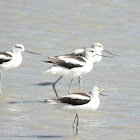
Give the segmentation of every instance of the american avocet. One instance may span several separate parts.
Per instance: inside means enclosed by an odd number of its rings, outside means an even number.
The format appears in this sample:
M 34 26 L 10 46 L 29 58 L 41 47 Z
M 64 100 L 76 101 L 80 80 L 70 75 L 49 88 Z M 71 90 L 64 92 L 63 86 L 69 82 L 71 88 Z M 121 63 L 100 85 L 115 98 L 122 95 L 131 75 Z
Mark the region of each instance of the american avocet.
M 95 49 L 93 48 L 86 48 L 83 53 L 83 56 L 71 56 L 73 55 L 66 57 L 68 56 L 62 57 L 64 56 L 56 57 L 49 57 L 50 61 L 43 61 L 45 62 L 54 64 L 46 71 L 44 72 L 47 73 L 48 73 L 61 75 L 57 81 L 52 84 L 54 90 L 57 97 L 58 97 L 58 95 L 55 88 L 56 83 L 64 76 L 64 77 L 68 77 L 72 78 L 69 88 L 68 93 L 70 93 L 70 90 L 73 82 L 73 78 L 79 77 L 80 76 L 86 74 L 92 70 L 93 66 L 94 57 L 96 56 Z
M 104 49 L 102 44 L 98 42 L 97 42 L 93 43 L 93 45 L 91 47 L 92 49 L 93 47 L 98 55 L 95 56 L 94 60 L 94 64 L 96 64 L 100 62 L 102 58 L 103 57 L 107 57 L 111 58 L 112 57 L 102 55 L 102 51 L 103 51 L 112 55 L 119 56 L 115 54 L 108 51 Z M 80 49 L 75 49 L 72 53 L 72 55 L 82 55 L 83 52 L 85 48 L 78 48 Z M 82 78 L 81 75 L 78 79 L 78 81 L 81 89 L 82 85 Z
M 98 42 L 94 42 L 96 43 L 92 43 L 94 44 L 90 47 L 93 48 L 97 51 L 103 51 L 112 55 L 119 56 L 115 54 L 108 51 L 104 49 L 102 44 Z M 73 56 L 74 54 L 77 55 L 81 55 L 85 48 L 84 46 L 84 48 L 74 49 L 76 50 L 72 51 Z M 100 62 L 100 61 L 99 60 L 99 62 Z
M 38 53 L 35 53 L 25 50 L 23 45 L 21 44 L 15 44 L 17 45 L 13 46 L 13 50 L 10 52 L 0 52 L 0 89 L 1 91 L 1 86 L 2 74 L 3 72 L 8 70 L 14 68 L 18 67 L 21 63 L 22 61 L 22 57 L 21 52 L 25 51 L 31 53 L 36 54 Z
M 73 93 L 69 95 L 57 98 L 50 99 L 46 99 L 45 102 L 49 102 L 48 103 L 56 105 L 56 107 L 69 112 L 72 113 L 76 113 L 74 121 L 72 127 L 73 125 L 73 129 L 75 124 L 76 126 L 76 136 L 78 133 L 78 113 L 82 112 L 86 113 L 84 112 L 90 112 L 95 110 L 99 107 L 100 101 L 98 94 L 99 96 L 99 94 L 104 96 L 107 96 L 100 93 L 99 93 L 99 89 L 98 87 L 94 87 L 87 93 Z
M 112 57 L 102 55 L 102 52 L 103 50 L 113 55 L 116 55 L 114 54 L 109 52 L 103 49 L 103 45 L 100 43 L 96 42 L 90 47 L 95 49 L 96 55 L 95 54 L 93 63 L 96 64 L 100 62 L 102 58 L 103 57 L 107 57 L 111 58 Z M 77 49 L 72 52 L 73 53 L 57 56 L 53 56 L 57 59 L 61 59 L 70 58 L 78 56 L 82 56 L 83 52 L 85 49 L 86 48 L 79 48 L 81 49 Z M 78 80 L 80 89 L 82 88 L 82 76 L 79 76 Z

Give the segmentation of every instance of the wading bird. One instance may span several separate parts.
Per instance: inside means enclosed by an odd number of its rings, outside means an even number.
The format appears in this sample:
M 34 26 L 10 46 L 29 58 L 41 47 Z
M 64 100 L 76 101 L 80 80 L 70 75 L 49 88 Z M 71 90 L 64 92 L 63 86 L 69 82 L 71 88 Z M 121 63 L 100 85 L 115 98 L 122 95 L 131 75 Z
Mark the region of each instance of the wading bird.
M 76 113 L 73 124 L 73 129 L 76 129 L 76 131 L 74 131 L 77 136 L 78 133 L 78 128 L 79 122 L 78 120 L 79 116 L 78 118 L 78 113 L 82 113 L 91 112 L 95 111 L 99 106 L 100 102 L 99 95 L 98 97 L 99 94 L 103 96 L 107 96 L 105 95 L 104 95 L 99 92 L 99 88 L 98 87 L 94 87 L 87 93 L 73 93 L 69 95 L 60 97 L 58 98 L 49 99 L 47 100 L 46 98 L 45 102 L 47 102 L 51 104 L 56 105 L 56 107 L 69 112 L 72 113 Z
M 22 57 L 21 53 L 24 51 L 28 52 L 29 53 L 38 54 L 36 53 L 35 53 L 25 50 L 23 45 L 21 44 L 17 44 L 13 46 L 13 50 L 10 52 L 0 52 L 0 90 L 1 92 L 1 88 L 2 74 L 3 72 L 17 67 L 22 63 Z
M 58 95 L 55 86 L 58 81 L 64 76 L 64 77 L 68 77 L 72 79 L 69 87 L 68 94 L 70 94 L 70 90 L 73 82 L 73 78 L 75 78 L 83 75 L 88 73 L 92 70 L 94 63 L 95 56 L 97 55 L 95 49 L 93 48 L 86 48 L 83 53 L 82 56 L 75 56 L 71 55 L 67 57 L 67 56 L 54 57 L 49 57 L 50 60 L 48 61 L 44 61 L 44 62 L 53 64 L 50 68 L 45 71 L 45 73 L 48 73 L 60 75 L 60 77 L 52 85 L 56 95 L 58 98 Z M 101 55 L 100 57 L 102 57 Z

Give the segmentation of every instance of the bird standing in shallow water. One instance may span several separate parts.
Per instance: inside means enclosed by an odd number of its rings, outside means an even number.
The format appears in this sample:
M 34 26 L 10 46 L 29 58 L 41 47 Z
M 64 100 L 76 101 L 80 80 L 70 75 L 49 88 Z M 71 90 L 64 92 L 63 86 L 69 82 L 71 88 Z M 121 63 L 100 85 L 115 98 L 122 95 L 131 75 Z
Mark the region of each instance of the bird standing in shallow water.
M 88 73 L 92 70 L 94 62 L 94 59 L 96 55 L 95 49 L 93 48 L 86 48 L 83 53 L 82 56 L 68 56 L 62 57 L 64 56 L 56 57 L 49 57 L 50 61 L 44 61 L 44 62 L 53 64 L 50 68 L 45 71 L 45 73 L 57 74 L 60 75 L 59 79 L 54 82 L 53 85 L 52 85 L 56 95 L 58 98 L 57 90 L 56 92 L 55 86 L 58 81 L 64 76 L 64 77 L 68 77 L 72 78 L 71 82 L 69 87 L 68 94 L 70 94 L 70 90 L 73 82 L 73 78 L 75 78 Z
M 102 51 L 103 51 L 112 55 L 119 56 L 117 55 L 112 53 L 104 49 L 102 44 L 97 42 L 95 42 L 91 47 L 92 49 L 93 47 L 98 55 L 97 54 L 94 58 L 94 64 L 95 64 L 99 63 L 102 59 L 102 57 L 106 57 L 110 58 L 112 57 L 102 55 Z M 75 50 L 71 53 L 74 55 L 78 55 L 79 56 L 80 54 L 81 56 L 85 48 L 80 48 Z M 82 88 L 82 76 L 79 76 L 78 80 L 80 89 Z
M 94 59 L 93 63 L 96 64 L 100 62 L 102 58 L 103 57 L 107 57 L 112 58 L 108 56 L 103 56 L 102 53 L 102 51 L 104 51 L 113 55 L 116 55 L 114 54 L 109 52 L 103 49 L 103 45 L 101 43 L 95 42 L 91 47 L 92 49 L 93 47 L 96 53 L 95 57 L 94 55 Z M 56 60 L 64 60 L 70 58 L 78 57 L 82 57 L 83 53 L 86 48 L 79 48 L 81 49 L 77 49 L 72 52 L 73 53 L 57 56 L 49 57 L 49 59 L 52 58 Z M 82 89 L 82 75 L 78 77 L 78 80 L 80 89 Z M 54 62 L 49 61 L 45 61 L 45 62 L 52 63 Z M 55 86 L 53 83 L 53 87 L 55 91 Z M 62 78 L 61 76 L 59 80 L 58 78 L 58 81 Z M 56 91 L 55 92 L 56 94 Z
M 24 46 L 21 44 L 15 44 L 17 45 L 13 46 L 13 50 L 10 52 L 0 52 L 0 91 L 1 93 L 1 88 L 2 74 L 3 72 L 17 67 L 22 63 L 22 57 L 21 53 L 24 51 L 28 52 L 29 53 L 38 54 L 36 53 L 35 53 L 25 50 Z
M 10 52 L 0 52 L 0 90 L 1 88 L 2 74 L 3 72 L 8 70 L 14 68 L 18 67 L 21 63 L 22 61 L 22 57 L 21 52 L 23 52 L 25 50 L 23 45 L 21 44 L 15 44 L 17 45 L 13 46 L 13 50 Z
M 45 102 L 47 102 L 51 104 L 55 105 L 59 108 L 63 110 L 67 111 L 71 113 L 76 113 L 74 121 L 72 126 L 76 129 L 76 136 L 78 133 L 78 120 L 79 116 L 78 118 L 78 113 L 83 112 L 83 113 L 87 112 L 91 112 L 95 110 L 99 107 L 100 101 L 98 94 L 99 96 L 99 94 L 104 96 L 107 96 L 100 93 L 99 93 L 99 89 L 98 87 L 94 87 L 87 93 L 73 93 L 69 95 L 57 98 L 50 99 L 49 101 L 49 99 L 47 100 L 46 98 Z M 75 126 L 76 124 L 76 128 Z

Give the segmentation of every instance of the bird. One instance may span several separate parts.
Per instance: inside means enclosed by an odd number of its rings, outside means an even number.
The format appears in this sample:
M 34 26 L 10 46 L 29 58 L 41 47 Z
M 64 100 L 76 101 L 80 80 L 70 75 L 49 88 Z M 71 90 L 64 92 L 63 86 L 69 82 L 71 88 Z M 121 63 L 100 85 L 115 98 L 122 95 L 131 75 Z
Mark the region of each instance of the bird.
M 111 57 L 102 55 L 102 51 L 104 51 L 113 55 L 117 55 L 112 53 L 111 53 L 105 50 L 104 49 L 102 44 L 98 42 L 96 42 L 90 47 L 93 48 L 94 48 L 96 52 L 96 56 L 94 56 L 94 62 L 93 60 L 94 65 L 98 63 L 102 60 L 102 57 L 106 57 L 113 58 Z M 82 56 L 83 53 L 86 48 L 81 48 L 79 49 L 73 50 L 72 53 L 61 55 L 57 56 L 53 56 L 53 58 L 58 59 L 62 59 L 75 57 Z M 82 89 L 82 76 L 79 76 L 78 78 L 79 88 Z
M 1 85 L 2 77 L 2 73 L 11 69 L 18 67 L 22 62 L 22 57 L 21 53 L 25 51 L 29 53 L 38 54 L 30 51 L 25 50 L 24 46 L 21 44 L 15 44 L 13 47 L 12 51 L 10 52 L 5 52 L 7 51 L 0 52 L 0 92 L 1 90 Z
M 52 85 L 55 93 L 58 98 L 58 95 L 55 86 L 58 81 L 64 76 L 64 77 L 68 77 L 72 78 L 71 82 L 69 87 L 68 94 L 70 94 L 70 90 L 73 82 L 73 78 L 75 78 L 88 73 L 92 70 L 94 62 L 94 59 L 96 55 L 95 49 L 93 48 L 86 48 L 83 53 L 82 56 L 75 56 L 71 55 L 67 56 L 66 55 L 61 57 L 47 57 L 51 60 L 47 61 L 44 61 L 44 62 L 53 64 L 52 65 L 52 66 L 43 73 L 47 73 L 56 74 L 60 75 L 60 76 Z
M 79 126 L 78 121 L 79 123 L 78 119 L 79 117 L 78 113 L 83 113 L 95 111 L 99 106 L 100 103 L 99 94 L 103 96 L 108 96 L 106 95 L 105 95 L 99 92 L 99 87 L 94 86 L 88 93 L 83 93 L 79 92 L 77 93 L 73 93 L 69 95 L 64 96 L 56 98 L 49 99 L 45 99 L 45 103 L 46 101 L 47 103 L 55 105 L 56 107 L 62 110 L 68 111 L 68 112 L 72 113 L 76 113 L 72 126 L 76 129 L 76 136 L 78 133 L 78 124 Z
M 119 56 L 104 49 L 104 48 L 102 44 L 98 42 L 94 42 L 92 46 L 91 47 L 91 48 L 95 48 L 96 51 L 103 51 L 112 55 Z M 82 53 L 86 47 L 82 47 L 84 48 L 80 48 L 73 50 L 71 54 L 76 55 L 82 55 Z M 98 61 L 100 62 L 99 59 Z
M 104 57 L 113 58 L 108 56 L 102 55 L 102 51 L 103 51 L 112 55 L 119 56 L 104 49 L 104 48 L 102 44 L 98 42 L 96 42 L 92 44 L 94 45 L 91 46 L 92 49 L 93 47 L 98 55 L 95 56 L 94 61 L 94 65 L 98 63 L 102 60 L 102 57 Z M 80 49 L 76 49 L 72 51 L 71 55 L 74 55 L 81 56 L 85 48 L 78 48 Z M 80 89 L 82 88 L 82 76 L 79 76 L 78 79 L 78 81 Z

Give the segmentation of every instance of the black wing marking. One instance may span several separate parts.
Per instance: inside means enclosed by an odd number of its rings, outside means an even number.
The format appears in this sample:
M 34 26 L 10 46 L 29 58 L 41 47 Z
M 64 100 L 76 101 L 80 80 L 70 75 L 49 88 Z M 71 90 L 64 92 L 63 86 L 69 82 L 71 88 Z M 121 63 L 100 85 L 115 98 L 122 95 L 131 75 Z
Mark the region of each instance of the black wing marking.
M 7 57 L 11 57 L 13 56 L 8 53 L 4 52 L 0 52 L 0 55 L 3 55 Z
M 0 59 L 0 64 L 2 64 L 2 63 L 10 61 L 12 59 Z
M 43 61 L 47 63 L 52 63 L 66 68 L 70 69 L 78 67 L 83 67 L 83 65 L 81 64 L 77 64 L 79 63 L 75 64 L 70 62 L 66 62 L 63 60 L 59 58 L 62 57 L 64 56 L 57 56 L 59 57 L 49 57 L 50 61 Z M 67 56 L 69 57 L 65 56 L 63 57 L 66 58 L 64 57 L 68 58 L 71 58 L 85 63 L 86 61 L 81 57 L 75 57 L 75 55 L 73 56 Z
M 9 54 L 5 52 L 0 52 L 0 56 L 1 54 L 0 59 L 0 64 L 5 63 L 3 62 L 7 62 L 11 60 L 12 55 Z
M 59 102 L 68 104 L 73 105 L 82 105 L 86 104 L 91 100 L 89 99 L 75 99 L 68 97 L 62 97 L 57 99 Z

